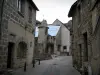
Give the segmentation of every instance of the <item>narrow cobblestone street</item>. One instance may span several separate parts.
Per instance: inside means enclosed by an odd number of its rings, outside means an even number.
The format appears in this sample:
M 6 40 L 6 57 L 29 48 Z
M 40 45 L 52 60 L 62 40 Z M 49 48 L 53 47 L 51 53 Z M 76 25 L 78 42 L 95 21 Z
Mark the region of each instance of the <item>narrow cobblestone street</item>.
M 34 67 L 33 69 L 31 64 L 28 68 L 27 66 L 27 71 L 25 72 L 24 73 L 23 69 L 21 69 L 14 71 L 13 75 L 81 75 L 76 71 L 78 70 L 75 70 L 72 66 L 72 60 L 70 56 L 59 56 L 61 57 L 54 58 L 50 60 L 41 61 L 41 63 L 39 66 L 37 61 L 37 64 L 36 62 L 35 69 Z
M 0 0 L 0 75 L 100 75 L 100 0 Z

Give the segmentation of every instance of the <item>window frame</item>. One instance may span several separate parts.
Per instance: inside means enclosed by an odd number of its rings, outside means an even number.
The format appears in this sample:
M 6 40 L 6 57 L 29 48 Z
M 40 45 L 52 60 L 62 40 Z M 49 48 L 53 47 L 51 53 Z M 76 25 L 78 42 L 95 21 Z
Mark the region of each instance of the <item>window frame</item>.
M 19 42 L 17 50 L 17 59 L 22 59 L 26 58 L 27 54 L 27 44 L 26 43 L 21 41 L 22 42 Z M 24 47 L 25 47 L 25 48 L 24 49 Z
M 32 42 L 30 42 L 30 47 L 32 47 Z
M 63 46 L 63 49 L 67 49 L 67 46 Z
M 18 13 L 23 16 L 24 16 L 24 9 L 25 11 L 24 4 L 24 0 L 17 0 L 17 5 Z
M 32 23 L 32 15 L 33 17 L 32 12 L 32 7 L 30 5 L 28 8 L 29 13 L 28 11 L 28 13 L 29 19 L 28 17 L 28 22 L 31 23 Z

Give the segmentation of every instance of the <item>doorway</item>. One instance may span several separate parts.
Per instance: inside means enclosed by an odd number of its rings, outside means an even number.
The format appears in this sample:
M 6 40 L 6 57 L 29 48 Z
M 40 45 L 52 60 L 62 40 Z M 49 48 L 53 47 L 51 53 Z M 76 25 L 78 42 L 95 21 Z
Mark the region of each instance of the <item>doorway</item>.
M 80 64 L 80 68 L 82 68 L 82 46 L 83 45 L 79 44 L 79 54 Z
M 61 50 L 61 45 L 58 45 L 58 49 L 59 53 L 61 51 L 60 48 Z
M 8 51 L 7 64 L 7 68 L 12 68 L 12 58 L 13 57 L 12 53 L 13 55 L 14 43 L 10 42 L 8 44 Z
M 85 33 L 83 34 L 84 38 L 84 45 L 85 53 L 84 51 L 85 56 L 84 54 L 85 58 L 86 63 L 88 60 L 88 45 L 87 41 L 88 43 L 87 38 L 87 33 Z
M 84 49 L 84 54 L 85 60 L 83 61 L 88 62 L 88 41 L 87 36 L 87 32 L 83 34 L 84 40 L 84 47 L 85 51 Z M 86 67 L 84 67 L 85 73 L 85 75 L 88 75 L 88 68 Z

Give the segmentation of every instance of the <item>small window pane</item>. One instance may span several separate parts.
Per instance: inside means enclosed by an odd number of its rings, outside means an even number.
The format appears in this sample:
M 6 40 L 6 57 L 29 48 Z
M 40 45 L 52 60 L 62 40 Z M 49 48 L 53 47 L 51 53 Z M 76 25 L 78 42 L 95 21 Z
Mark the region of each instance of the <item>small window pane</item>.
M 67 49 L 67 46 L 63 46 L 63 49 Z

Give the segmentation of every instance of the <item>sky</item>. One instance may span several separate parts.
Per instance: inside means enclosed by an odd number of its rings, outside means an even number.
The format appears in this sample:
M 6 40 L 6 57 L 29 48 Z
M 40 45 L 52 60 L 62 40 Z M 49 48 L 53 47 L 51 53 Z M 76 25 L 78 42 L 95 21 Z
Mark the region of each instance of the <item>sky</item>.
M 39 9 L 39 11 L 37 11 L 37 15 L 36 18 L 37 20 L 42 21 L 43 19 L 47 20 L 48 25 L 49 24 L 51 24 L 55 21 L 53 20 L 59 19 L 61 22 L 66 23 L 70 20 L 72 19 L 70 18 L 68 18 L 68 13 L 71 6 L 76 0 L 33 0 L 36 5 Z

